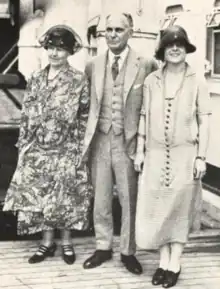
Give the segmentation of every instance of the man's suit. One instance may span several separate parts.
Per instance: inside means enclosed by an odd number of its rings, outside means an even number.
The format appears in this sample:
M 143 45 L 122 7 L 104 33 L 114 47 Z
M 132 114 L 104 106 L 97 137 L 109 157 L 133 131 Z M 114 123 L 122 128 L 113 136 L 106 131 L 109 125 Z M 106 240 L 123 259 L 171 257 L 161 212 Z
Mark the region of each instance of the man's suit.
M 112 79 L 111 70 L 108 59 L 108 51 L 104 54 L 97 57 L 87 64 L 86 69 L 86 73 L 90 82 L 90 110 L 85 138 L 83 155 L 89 154 L 91 163 L 92 181 L 95 190 L 94 213 L 94 222 L 97 246 L 98 250 L 112 250 L 113 229 L 112 218 L 112 189 L 115 181 L 122 209 L 121 246 L 121 253 L 125 255 L 131 255 L 135 253 L 135 237 L 134 233 L 137 186 L 137 174 L 134 169 L 133 161 L 136 151 L 136 143 L 138 126 L 143 96 L 143 85 L 145 77 L 157 68 L 156 63 L 152 60 L 146 60 L 139 56 L 130 48 L 124 64 L 115 80 Z

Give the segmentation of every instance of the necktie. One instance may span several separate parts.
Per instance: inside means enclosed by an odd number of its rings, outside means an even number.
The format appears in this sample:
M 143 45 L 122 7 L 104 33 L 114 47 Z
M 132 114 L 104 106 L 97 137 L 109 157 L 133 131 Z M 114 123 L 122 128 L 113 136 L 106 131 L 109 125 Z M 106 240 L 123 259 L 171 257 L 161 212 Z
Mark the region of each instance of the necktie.
M 120 56 L 115 56 L 114 59 L 112 66 L 112 76 L 114 81 L 115 81 L 118 75 L 119 71 L 119 66 L 118 62 L 120 58 Z

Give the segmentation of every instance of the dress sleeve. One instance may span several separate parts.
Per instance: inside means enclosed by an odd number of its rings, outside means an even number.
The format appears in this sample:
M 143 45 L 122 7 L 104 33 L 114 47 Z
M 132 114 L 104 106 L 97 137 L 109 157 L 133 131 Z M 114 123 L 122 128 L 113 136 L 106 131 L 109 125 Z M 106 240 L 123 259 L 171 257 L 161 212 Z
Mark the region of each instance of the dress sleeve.
M 144 98 L 143 97 L 142 107 L 141 108 L 140 115 L 146 116 L 144 115 L 146 115 L 145 102 Z
M 197 115 L 204 115 L 211 114 L 211 104 L 210 95 L 208 91 L 208 87 L 205 79 L 201 79 L 203 80 L 199 80 L 197 94 L 197 104 L 196 102 L 197 108 Z
M 148 127 L 148 123 L 150 104 L 150 90 L 148 78 L 149 78 L 148 76 L 145 80 L 144 84 L 143 95 L 143 100 L 141 109 L 140 114 L 140 119 L 138 133 L 139 136 L 142 137 L 146 138 L 146 128 Z
M 148 104 L 149 102 L 149 88 L 147 84 L 145 79 L 143 94 L 143 98 L 142 107 L 140 112 L 140 116 L 138 129 L 137 142 L 137 148 L 136 152 L 137 154 L 141 153 L 141 154 L 145 152 L 146 146 L 146 132 L 148 128 L 149 108 Z
M 26 89 L 24 95 L 22 107 L 20 123 L 19 134 L 18 140 L 15 146 L 20 150 L 27 144 L 28 144 L 30 140 L 32 135 L 30 130 L 29 129 L 29 121 L 30 117 L 29 112 L 30 114 L 29 105 L 29 96 L 31 92 L 32 83 L 33 79 L 33 76 L 31 76 L 27 83 Z
M 87 125 L 89 110 L 90 99 L 89 96 L 89 84 L 88 79 L 84 76 L 82 80 L 81 87 L 80 97 L 79 101 L 78 120 L 78 128 L 79 146 L 79 150 L 80 154 L 82 153 L 84 144 L 84 139 Z

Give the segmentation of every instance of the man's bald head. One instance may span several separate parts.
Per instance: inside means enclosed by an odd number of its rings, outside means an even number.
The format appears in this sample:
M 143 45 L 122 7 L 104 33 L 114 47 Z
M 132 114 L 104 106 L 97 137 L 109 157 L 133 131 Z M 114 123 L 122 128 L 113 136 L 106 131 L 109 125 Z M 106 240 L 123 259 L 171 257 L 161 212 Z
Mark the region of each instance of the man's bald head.
M 109 19 L 118 19 L 116 20 L 120 19 L 120 21 L 124 23 L 124 24 L 129 26 L 129 27 L 133 29 L 134 24 L 133 23 L 133 19 L 131 15 L 132 14 L 126 13 L 111 13 L 113 14 L 109 14 L 106 18 L 106 25 Z

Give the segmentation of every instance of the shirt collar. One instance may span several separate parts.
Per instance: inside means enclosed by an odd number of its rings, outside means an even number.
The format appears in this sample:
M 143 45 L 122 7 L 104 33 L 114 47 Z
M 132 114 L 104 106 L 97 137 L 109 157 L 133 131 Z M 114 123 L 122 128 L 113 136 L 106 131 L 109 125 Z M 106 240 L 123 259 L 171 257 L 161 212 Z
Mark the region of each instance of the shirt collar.
M 110 49 L 108 51 L 108 57 L 110 65 L 112 65 L 114 60 L 114 57 L 116 56 L 120 56 L 119 62 L 122 64 L 123 64 L 129 52 L 129 46 L 126 46 L 124 50 L 119 54 L 115 55 Z

